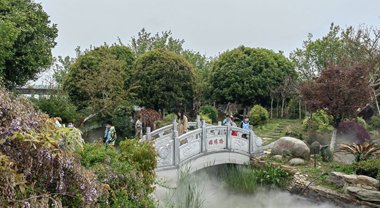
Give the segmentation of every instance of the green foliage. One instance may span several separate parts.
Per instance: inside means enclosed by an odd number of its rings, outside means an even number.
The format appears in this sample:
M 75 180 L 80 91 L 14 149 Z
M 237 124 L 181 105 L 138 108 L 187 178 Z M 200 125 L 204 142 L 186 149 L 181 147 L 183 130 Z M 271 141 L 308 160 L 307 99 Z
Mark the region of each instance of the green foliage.
M 47 98 L 47 96 L 40 95 L 38 99 L 32 98 L 31 99 L 32 101 L 38 109 L 45 113 L 49 114 L 50 116 L 59 117 L 62 119 L 62 122 L 66 123 L 71 120 L 76 120 L 78 117 L 76 110 L 77 109 L 75 105 L 71 103 L 70 99 L 67 95 L 61 94 L 60 92 L 56 94 L 50 94 Z
M 200 113 L 200 118 L 201 120 L 205 120 L 206 123 L 212 124 L 212 119 L 210 118 L 209 117 L 207 114 Z
M 288 177 L 288 173 L 281 169 L 281 167 L 273 167 L 267 162 L 263 168 L 264 169 L 260 169 L 246 168 L 237 166 L 227 167 L 224 170 L 222 174 L 222 179 L 226 184 L 230 188 L 247 193 L 254 193 L 256 190 L 258 185 L 271 185 L 274 187 L 284 188 L 284 184 L 285 184 Z
M 166 115 L 162 121 L 160 120 L 155 121 L 156 127 L 157 129 L 171 124 L 173 123 L 173 117 L 176 117 L 177 119 L 177 115 L 173 113 L 169 113 L 171 114 Z
M 118 139 L 116 140 L 116 144 L 119 144 L 120 141 L 124 140 L 124 138 L 132 138 L 134 135 L 134 124 L 129 121 L 132 117 L 133 108 L 132 104 L 127 101 L 121 101 L 117 106 L 109 110 L 112 114 L 113 115 L 111 119 L 113 126 L 115 126 L 116 130 L 118 134 Z M 107 119 L 103 119 L 103 121 L 105 120 Z
M 157 164 L 155 151 L 152 143 L 144 142 L 139 142 L 136 140 L 125 140 L 120 143 L 119 150 L 112 148 L 107 148 L 103 145 L 99 144 L 93 144 L 85 145 L 83 153 L 80 154 L 82 165 L 95 172 L 97 177 L 97 180 L 108 185 L 109 189 L 112 194 L 108 197 L 109 204 L 106 204 L 106 200 L 100 203 L 101 206 L 107 206 L 116 207 L 120 206 L 135 207 L 154 207 L 154 202 L 148 195 L 154 191 L 153 185 L 155 178 L 155 174 L 154 170 Z
M 199 111 L 200 113 L 201 114 L 206 115 L 211 119 L 213 123 L 216 123 L 217 121 L 218 114 L 216 110 L 211 106 L 202 106 Z
M 290 58 L 295 65 L 297 71 L 299 71 L 303 79 L 311 79 L 310 75 L 319 74 L 321 70 L 326 68 L 328 63 L 340 63 L 344 60 L 339 60 L 343 57 L 339 56 L 345 51 L 343 38 L 339 36 L 341 29 L 339 26 L 336 26 L 332 23 L 328 34 L 320 39 L 312 40 L 313 35 L 309 33 L 307 41 L 303 41 L 303 49 L 297 49 L 290 53 Z M 326 50 L 327 47 L 330 50 Z
M 58 58 L 54 58 L 54 63 L 55 61 L 54 67 L 52 67 L 53 71 L 54 72 L 53 77 L 59 88 L 61 88 L 72 64 L 75 63 L 75 59 L 68 56 L 67 56 L 63 58 L 62 56 L 58 56 Z
M 56 24 L 51 24 L 48 14 L 44 12 L 41 4 L 35 2 L 31 0 L 2 0 L 0 3 L 0 12 L 1 16 L 0 23 L 0 78 L 4 79 L 6 87 L 10 89 L 18 85 L 24 85 L 27 81 L 36 79 L 39 72 L 43 71 L 43 69 L 49 67 L 52 61 L 52 55 L 51 50 L 57 44 L 54 40 L 57 36 L 58 32 Z
M 380 127 L 380 117 L 378 116 L 372 116 L 371 118 L 371 122 L 374 127 Z
M 324 110 L 320 110 L 312 114 L 312 125 L 311 130 L 315 130 L 315 131 L 323 133 L 325 132 L 329 132 L 333 131 L 333 126 L 331 126 L 332 121 L 333 117 L 328 115 L 327 114 Z M 309 117 L 308 117 L 303 120 L 303 125 L 302 123 L 303 130 L 307 131 L 308 129 L 308 123 Z
M 357 117 L 357 123 L 361 125 L 365 128 L 367 128 L 367 124 L 365 120 L 361 117 Z
M 178 103 L 185 102 L 193 99 L 195 81 L 194 79 L 195 75 L 191 65 L 181 56 L 168 51 L 164 51 L 157 49 L 159 50 L 150 51 L 139 57 L 135 63 L 135 77 L 138 77 L 140 87 L 136 90 L 142 105 L 147 108 L 151 108 L 157 110 L 165 108 L 168 109 Z
M 172 35 L 171 31 L 166 31 L 162 32 L 162 36 L 160 36 L 158 32 L 153 36 L 151 36 L 151 33 L 146 32 L 144 27 L 138 34 L 138 37 L 132 37 L 131 43 L 129 46 L 134 52 L 137 56 L 138 57 L 148 52 L 156 49 L 160 49 L 173 52 L 173 53 L 180 54 L 183 50 L 182 46 L 185 41 L 184 40 L 174 39 Z
M 366 175 L 371 177 L 376 178 L 380 172 L 380 160 L 375 158 L 373 159 L 363 160 L 358 163 L 355 164 L 354 167 L 356 171 L 356 174 L 361 175 Z
M 274 87 L 282 83 L 289 74 L 295 75 L 294 67 L 290 61 L 281 53 L 276 53 L 270 50 L 265 49 L 251 48 L 241 46 L 231 51 L 228 51 L 220 55 L 218 59 L 213 64 L 211 69 L 209 81 L 210 83 L 209 89 L 211 93 L 212 99 L 219 103 L 236 102 L 247 106 L 252 104 L 253 100 L 262 105 L 266 105 L 270 99 L 268 85 Z
M 268 113 L 266 109 L 259 105 L 255 105 L 251 110 L 249 113 L 249 115 L 250 121 L 252 125 L 262 125 L 267 123 L 268 117 Z

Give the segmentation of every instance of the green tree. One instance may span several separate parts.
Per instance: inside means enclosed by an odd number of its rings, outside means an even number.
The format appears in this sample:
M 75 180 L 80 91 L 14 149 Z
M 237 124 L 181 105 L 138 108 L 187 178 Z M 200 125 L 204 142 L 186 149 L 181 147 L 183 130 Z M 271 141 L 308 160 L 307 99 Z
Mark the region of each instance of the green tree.
M 83 123 L 97 115 L 97 114 L 106 112 L 109 114 L 113 113 L 106 110 L 117 105 L 124 100 L 130 100 L 133 95 L 131 92 L 134 86 L 130 80 L 131 69 L 127 66 L 131 64 L 127 62 L 124 55 L 116 55 L 112 54 L 114 46 L 110 47 L 106 46 L 102 46 L 93 49 L 93 50 L 85 52 L 85 54 L 78 57 L 75 63 L 72 65 L 64 83 L 64 88 L 68 93 L 74 104 L 80 108 L 78 109 L 90 109 L 90 115 L 86 115 L 82 122 Z M 128 51 L 133 54 L 127 47 L 123 46 L 124 50 L 122 51 Z M 121 48 L 116 49 L 120 50 Z
M 210 72 L 210 84 L 209 88 L 212 98 L 217 102 L 227 103 L 228 102 L 236 102 L 248 106 L 252 105 L 252 103 L 257 103 L 265 106 L 270 99 L 268 86 L 277 86 L 290 74 L 295 74 L 294 67 L 290 61 L 281 53 L 276 53 L 270 50 L 266 49 L 250 48 L 241 46 L 231 51 L 228 51 L 220 55 L 218 60 L 215 61 Z
M 135 63 L 135 78 L 141 81 L 139 83 L 140 86 L 137 90 L 138 96 L 141 101 L 143 106 L 147 108 L 152 108 L 156 110 L 168 108 L 172 107 L 174 104 L 189 101 L 187 100 L 192 100 L 193 96 L 195 80 L 195 75 L 192 66 L 181 56 L 168 51 L 158 49 L 146 53 L 138 58 Z
M 71 58 L 68 56 L 67 56 L 63 58 L 62 56 L 58 56 L 58 58 L 54 58 L 53 75 L 54 80 L 58 85 L 60 87 L 62 86 L 67 75 L 69 71 L 70 67 L 73 63 L 75 63 L 76 58 Z
M 7 88 L 13 88 L 17 85 L 24 85 L 27 81 L 36 79 L 38 73 L 51 65 L 52 61 L 52 55 L 51 50 L 56 44 L 55 40 L 58 32 L 56 24 L 51 24 L 48 14 L 44 12 L 41 5 L 31 0 L 0 0 L 0 78 L 3 78 Z
M 182 46 L 185 41 L 184 40 L 176 39 L 172 37 L 172 32 L 170 31 L 163 31 L 161 37 L 159 33 L 157 33 L 153 36 L 151 36 L 151 33 L 146 32 L 144 27 L 138 34 L 138 37 L 132 37 L 131 42 L 129 46 L 135 53 L 138 57 L 149 51 L 157 49 L 161 49 L 174 52 L 175 53 L 179 54 L 183 51 L 183 47 Z

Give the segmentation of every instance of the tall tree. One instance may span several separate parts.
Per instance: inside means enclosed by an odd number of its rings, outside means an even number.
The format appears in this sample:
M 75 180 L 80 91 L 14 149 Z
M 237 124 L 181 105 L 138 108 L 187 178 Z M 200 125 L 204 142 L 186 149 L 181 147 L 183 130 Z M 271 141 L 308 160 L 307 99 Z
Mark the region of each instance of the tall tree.
M 141 101 L 143 106 L 147 108 L 152 108 L 158 111 L 160 109 L 170 108 L 175 104 L 192 100 L 193 96 L 195 81 L 195 74 L 192 67 L 182 56 L 173 53 L 169 51 L 165 51 L 157 48 L 156 50 L 150 51 L 139 57 L 135 62 L 135 77 L 140 80 L 138 84 L 141 86 L 137 89 L 138 97 Z
M 48 68 L 52 62 L 52 55 L 51 50 L 56 44 L 55 40 L 58 32 L 56 24 L 51 24 L 48 14 L 44 12 L 41 5 L 31 0 L 2 0 L 0 3 L 0 78 L 3 78 L 7 88 L 13 88 L 17 85 L 24 85 L 27 81 L 36 79 L 38 74 L 45 68 Z
M 257 49 L 242 46 L 231 51 L 228 51 L 220 55 L 217 61 L 215 61 L 211 69 L 210 76 L 210 84 L 209 89 L 212 94 L 212 98 L 218 102 L 227 103 L 225 102 L 230 102 L 242 104 L 246 106 L 251 106 L 255 103 L 266 105 L 270 97 L 270 91 L 267 86 L 278 86 L 290 74 L 295 75 L 294 67 L 288 59 L 280 53 L 276 53 L 267 49 Z
M 175 53 L 179 54 L 183 51 L 183 47 L 182 46 L 185 41 L 184 40 L 176 39 L 172 37 L 172 32 L 170 31 L 166 31 L 162 32 L 161 37 L 159 33 L 157 33 L 153 36 L 151 36 L 151 33 L 146 32 L 145 28 L 144 28 L 138 33 L 138 37 L 132 37 L 131 42 L 128 46 L 134 51 L 137 56 L 138 57 L 149 51 L 157 49 L 161 49 L 174 52 Z
M 114 107 L 120 102 L 124 100 L 131 101 L 133 85 L 130 80 L 131 68 L 128 67 L 129 63 L 125 60 L 125 56 L 120 56 L 112 54 L 114 46 L 110 47 L 106 46 L 102 46 L 93 49 L 78 57 L 75 63 L 71 65 L 70 70 L 64 82 L 64 88 L 68 93 L 74 104 L 81 109 L 87 108 L 90 112 L 90 115 L 87 115 L 82 122 L 83 123 L 100 113 L 106 112 L 108 108 Z M 131 50 L 124 46 L 121 47 L 125 47 L 123 51 L 129 51 L 129 53 L 133 54 Z M 118 48 L 119 51 L 122 48 Z
M 333 117 L 333 124 L 334 130 L 332 135 L 330 148 L 334 152 L 337 130 L 340 122 L 344 119 L 351 119 L 356 118 L 360 108 L 366 105 L 371 99 L 371 89 L 369 86 L 369 82 L 366 76 L 368 72 L 364 69 L 360 67 L 354 67 L 346 69 L 336 66 L 329 66 L 328 68 L 321 71 L 321 75 L 311 80 L 305 81 L 300 87 L 300 89 L 306 104 L 311 112 L 315 112 L 319 110 L 324 110 L 325 112 Z

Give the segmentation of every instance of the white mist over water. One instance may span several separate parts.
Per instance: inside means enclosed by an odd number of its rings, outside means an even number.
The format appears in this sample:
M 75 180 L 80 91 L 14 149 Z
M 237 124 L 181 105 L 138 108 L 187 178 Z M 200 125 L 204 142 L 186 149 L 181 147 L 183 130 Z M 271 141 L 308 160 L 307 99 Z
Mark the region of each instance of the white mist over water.
M 265 188 L 262 188 L 253 194 L 247 194 L 241 193 L 228 189 L 221 180 L 217 176 L 218 169 L 216 168 L 210 171 L 210 169 L 190 175 L 192 178 L 192 182 L 188 184 L 181 184 L 186 188 L 192 186 L 197 186 L 197 192 L 201 195 L 204 202 L 202 207 L 205 208 L 307 208 L 335 208 L 338 207 L 327 203 L 318 204 L 303 199 L 298 199 L 297 196 L 291 194 L 285 191 L 275 190 L 269 190 Z M 163 194 L 161 192 L 161 197 L 157 198 L 164 201 L 170 200 L 168 201 L 174 202 L 177 200 L 181 201 L 187 196 L 183 192 L 180 194 L 170 194 L 170 199 L 166 193 L 166 199 L 162 198 Z M 175 207 L 179 207 L 178 203 Z M 184 203 L 181 202 L 184 208 Z M 166 207 L 162 205 L 161 207 Z

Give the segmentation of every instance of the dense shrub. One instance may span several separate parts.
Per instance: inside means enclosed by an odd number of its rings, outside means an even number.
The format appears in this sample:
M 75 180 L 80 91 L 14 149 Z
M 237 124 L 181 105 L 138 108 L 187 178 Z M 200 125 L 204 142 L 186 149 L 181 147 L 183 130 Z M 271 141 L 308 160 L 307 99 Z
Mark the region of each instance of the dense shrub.
M 371 122 L 374 127 L 380 127 L 380 117 L 378 116 L 372 116 L 371 118 Z
M 333 126 L 329 125 L 332 121 L 332 116 L 328 116 L 325 111 L 321 110 L 317 112 L 312 114 L 312 124 L 311 129 L 320 132 L 318 133 L 330 132 L 333 130 Z M 302 128 L 306 131 L 308 130 L 308 123 L 309 117 L 308 117 L 303 120 Z
M 122 101 L 121 103 L 112 110 L 113 118 L 112 116 L 111 120 L 116 129 L 117 135 L 118 133 L 118 138 L 116 142 L 118 144 L 126 138 L 133 138 L 134 135 L 135 137 L 134 130 L 134 123 L 130 123 L 132 112 L 133 110 L 131 105 L 129 103 Z M 107 119 L 103 119 L 103 121 L 105 120 L 109 120 Z
M 251 110 L 249 113 L 249 115 L 250 121 L 252 125 L 261 125 L 267 123 L 268 115 L 268 113 L 266 109 L 259 105 L 255 105 Z
M 200 113 L 200 118 L 201 120 L 205 120 L 206 123 L 212 124 L 212 122 L 211 118 L 207 117 L 209 116 L 207 115 Z
M 68 96 L 64 94 L 59 93 L 55 94 L 51 94 L 48 96 L 39 95 L 39 99 L 33 98 L 31 98 L 32 102 L 36 105 L 37 108 L 51 116 L 58 117 L 60 117 L 64 123 L 66 123 L 71 120 L 76 120 L 78 116 L 77 111 L 76 113 L 77 107 L 73 104 L 71 102 L 69 96 Z
M 359 117 L 357 117 L 357 123 L 361 125 L 366 129 L 367 128 L 367 124 L 365 120 L 363 118 Z
M 172 124 L 173 120 L 173 118 L 174 116 L 177 120 L 177 115 L 173 113 L 169 113 L 171 114 L 166 115 L 162 121 L 161 120 L 155 121 L 156 127 L 157 128 L 159 128 Z
M 144 124 L 143 125 L 144 128 L 149 127 L 151 128 L 151 131 L 155 130 L 154 126 L 154 122 L 160 120 L 162 120 L 162 116 L 156 111 L 152 109 L 143 109 L 135 114 L 135 122 L 140 115 L 141 119 L 140 121 Z
M 350 121 L 346 122 L 340 123 L 338 128 L 337 135 L 340 140 L 344 143 L 348 143 L 349 144 L 353 143 L 362 144 L 365 142 L 370 142 L 371 140 L 370 136 L 366 129 L 361 125 L 355 122 L 351 122 Z
M 380 160 L 378 159 L 369 159 L 367 160 L 363 160 L 356 164 L 354 167 L 356 171 L 356 174 L 361 175 L 366 175 L 371 177 L 376 178 L 377 176 L 380 172 Z
M 108 185 L 112 194 L 108 199 L 109 205 L 103 202 L 102 206 L 121 207 L 153 207 L 154 202 L 148 195 L 154 191 L 153 185 L 155 178 L 155 174 L 154 169 L 157 164 L 155 156 L 156 156 L 152 143 L 144 142 L 139 142 L 136 140 L 125 140 L 120 143 L 119 150 L 112 148 L 107 148 L 100 144 L 93 144 L 85 145 L 84 151 L 80 154 L 82 165 L 95 172 L 97 177 L 97 180 Z
M 211 119 L 213 123 L 217 123 L 217 119 L 218 115 L 217 111 L 211 106 L 202 106 L 199 111 L 200 114 L 206 115 Z

